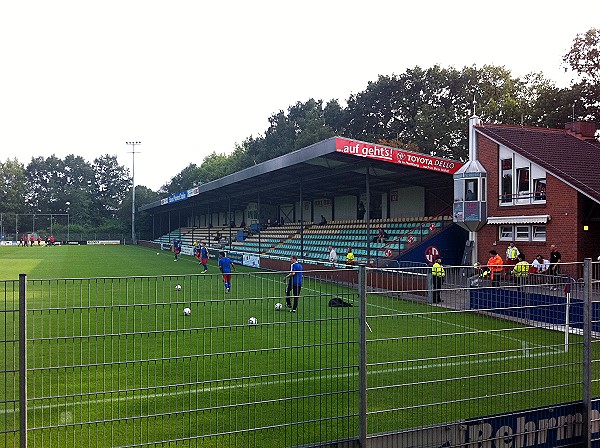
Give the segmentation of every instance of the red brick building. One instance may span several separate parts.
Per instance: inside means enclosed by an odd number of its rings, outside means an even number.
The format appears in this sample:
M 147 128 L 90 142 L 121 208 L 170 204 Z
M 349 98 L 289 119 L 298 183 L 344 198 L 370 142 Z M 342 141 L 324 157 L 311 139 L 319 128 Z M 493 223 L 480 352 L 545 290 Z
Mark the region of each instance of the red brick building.
M 595 137 L 596 125 L 589 122 L 568 123 L 564 129 L 553 129 L 476 123 L 471 134 L 475 140 L 477 158 L 487 171 L 487 224 L 477 232 L 477 246 L 479 262 L 486 262 L 489 250 L 494 249 L 504 258 L 507 245 L 512 240 L 530 263 L 538 253 L 548 259 L 551 244 L 555 244 L 562 255 L 562 262 L 580 261 L 588 257 L 595 259 L 600 255 L 600 143 Z

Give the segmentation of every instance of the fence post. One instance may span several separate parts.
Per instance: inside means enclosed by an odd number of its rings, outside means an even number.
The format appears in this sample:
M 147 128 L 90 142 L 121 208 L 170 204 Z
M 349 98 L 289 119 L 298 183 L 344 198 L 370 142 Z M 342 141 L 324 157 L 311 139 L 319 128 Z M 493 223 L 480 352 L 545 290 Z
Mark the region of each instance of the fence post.
M 26 282 L 27 278 L 26 274 L 19 274 L 19 403 L 20 437 L 20 447 L 26 448 L 27 446 L 27 366 L 27 325 L 26 290 Z
M 583 400 L 584 409 L 583 412 L 583 448 L 591 448 L 591 417 L 592 381 L 591 373 L 592 353 L 592 324 L 593 314 L 592 291 L 592 259 L 587 257 L 584 261 L 584 284 L 583 325 Z
M 366 318 L 367 314 L 366 307 L 366 267 L 360 264 L 358 275 L 359 309 L 359 446 L 365 448 L 367 439 L 367 368 L 366 337 L 367 323 Z
M 427 269 L 426 267 L 427 283 L 427 291 L 428 289 L 427 296 L 427 303 L 432 304 L 433 302 L 433 278 L 432 269 Z

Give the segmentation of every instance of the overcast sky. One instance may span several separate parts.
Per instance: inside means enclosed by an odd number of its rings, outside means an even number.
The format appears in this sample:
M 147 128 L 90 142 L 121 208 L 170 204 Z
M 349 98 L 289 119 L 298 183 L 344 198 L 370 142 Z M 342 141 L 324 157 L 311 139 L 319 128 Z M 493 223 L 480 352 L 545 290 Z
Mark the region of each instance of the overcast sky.
M 342 103 L 350 94 L 360 92 L 380 75 L 398 74 L 418 65 L 425 69 L 437 64 L 447 68 L 489 64 L 507 67 L 515 77 L 539 71 L 561 87 L 569 86 L 572 74 L 564 72 L 561 62 L 577 34 L 599 26 L 600 0 L 557 3 L 544 1 L 508 0 L 501 2 L 463 1 L 358 1 L 346 0 L 260 1 L 147 0 L 51 1 L 3 1 L 0 12 L 0 160 L 17 157 L 26 166 L 34 156 L 79 154 L 90 162 L 102 154 L 115 154 L 122 165 L 132 169 L 132 155 L 126 141 L 141 141 L 135 160 L 135 183 L 156 190 L 190 163 L 200 164 L 209 152 L 229 153 L 247 137 L 260 135 L 267 129 L 269 116 L 300 100 L 338 98 Z

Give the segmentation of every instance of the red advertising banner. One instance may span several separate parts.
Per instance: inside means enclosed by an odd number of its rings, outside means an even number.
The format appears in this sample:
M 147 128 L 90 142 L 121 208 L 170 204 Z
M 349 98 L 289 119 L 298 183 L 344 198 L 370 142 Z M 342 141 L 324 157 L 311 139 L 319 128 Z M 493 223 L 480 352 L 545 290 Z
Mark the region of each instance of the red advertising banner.
M 336 151 L 342 153 L 388 162 L 444 173 L 453 174 L 457 172 L 463 165 L 463 163 L 455 161 L 407 151 L 389 147 L 346 139 L 336 138 Z

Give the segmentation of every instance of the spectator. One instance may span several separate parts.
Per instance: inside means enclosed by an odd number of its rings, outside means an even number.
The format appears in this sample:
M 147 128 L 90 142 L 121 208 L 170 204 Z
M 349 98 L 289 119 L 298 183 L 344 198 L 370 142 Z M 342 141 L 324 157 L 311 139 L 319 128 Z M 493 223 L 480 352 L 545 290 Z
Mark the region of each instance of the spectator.
M 529 275 L 530 264 L 524 259 L 524 255 L 520 254 L 517 257 L 517 262 L 513 268 L 512 273 L 515 277 L 519 291 L 526 284 L 528 273 Z
M 488 260 L 487 266 L 492 284 L 492 286 L 498 286 L 501 276 L 503 269 L 503 265 L 504 263 L 501 257 L 498 255 L 496 250 L 490 250 L 489 252 L 490 256 Z
M 365 215 L 366 211 L 364 204 L 362 201 L 360 201 L 358 207 L 357 219 L 359 220 L 363 220 Z
M 543 274 L 547 273 L 548 267 L 549 269 L 550 264 L 549 260 L 543 258 L 541 254 L 538 254 L 531 264 L 530 273 L 534 273 Z
M 346 264 L 347 268 L 353 268 L 355 261 L 355 259 L 352 248 L 349 247 L 347 251 L 346 258 Z
M 335 249 L 331 246 L 328 247 L 329 251 L 329 262 L 332 263 L 337 263 L 338 259 L 337 253 L 336 253 Z
M 512 240 L 506 250 L 506 263 L 510 265 L 516 265 L 520 252 L 513 241 Z
M 385 243 L 386 240 L 388 235 L 387 234 L 384 230 L 384 229 L 380 227 L 378 233 L 375 238 L 375 242 L 380 243 Z
M 326 225 L 327 223 L 327 221 L 325 217 L 323 216 L 325 215 L 321 215 L 321 219 L 319 223 L 321 225 Z
M 441 263 L 442 263 L 441 257 L 438 256 L 435 260 L 435 262 L 432 267 L 432 303 L 438 303 L 442 302 L 441 293 L 442 285 L 445 279 L 445 271 Z

